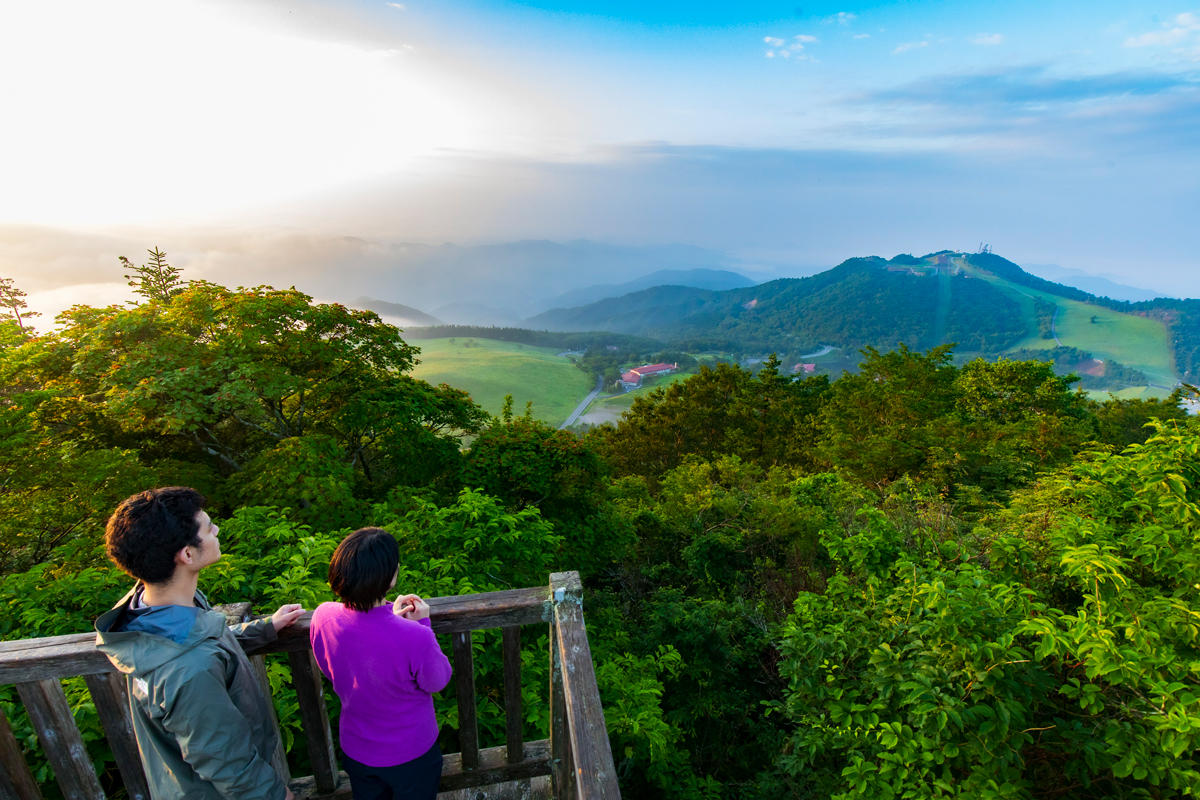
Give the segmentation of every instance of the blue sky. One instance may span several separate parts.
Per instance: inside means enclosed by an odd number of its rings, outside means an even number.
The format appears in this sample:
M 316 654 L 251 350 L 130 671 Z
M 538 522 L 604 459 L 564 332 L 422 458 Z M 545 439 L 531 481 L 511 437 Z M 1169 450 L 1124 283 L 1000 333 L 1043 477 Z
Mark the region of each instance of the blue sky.
M 264 230 L 304 231 L 306 235 L 436 243 L 586 238 L 629 244 L 680 242 L 723 250 L 770 274 L 801 274 L 858 255 L 973 247 L 983 240 L 1020 263 L 1055 263 L 1179 294 L 1200 295 L 1194 232 L 1200 204 L 1200 4 L 1114 2 L 705 3 L 310 0 L 117 0 L 101 7 L 79 0 L 0 6 L 0 98 L 23 125 L 0 128 L 0 180 L 11 188 L 0 201 L 0 267 L 47 291 L 91 281 L 87 253 L 97 237 L 150 238 L 189 257 L 202 273 L 207 252 L 255 252 L 265 280 L 294 253 L 272 254 L 244 243 Z

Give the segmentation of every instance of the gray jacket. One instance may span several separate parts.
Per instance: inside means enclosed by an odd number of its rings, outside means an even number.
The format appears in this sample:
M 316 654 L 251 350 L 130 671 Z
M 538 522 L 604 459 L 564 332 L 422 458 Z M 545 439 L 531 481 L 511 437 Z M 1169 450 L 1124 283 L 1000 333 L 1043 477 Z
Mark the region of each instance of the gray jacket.
M 263 696 L 239 639 L 252 649 L 278 638 L 270 619 L 227 627 L 224 615 L 213 610 L 202 593 L 196 592 L 195 621 L 176 638 L 123 629 L 135 613 L 130 608 L 137 586 L 111 610 L 96 620 L 97 646 L 126 678 L 133 724 L 151 794 L 155 800 L 284 800 L 287 786 L 269 763 L 279 740 L 270 723 L 269 699 Z

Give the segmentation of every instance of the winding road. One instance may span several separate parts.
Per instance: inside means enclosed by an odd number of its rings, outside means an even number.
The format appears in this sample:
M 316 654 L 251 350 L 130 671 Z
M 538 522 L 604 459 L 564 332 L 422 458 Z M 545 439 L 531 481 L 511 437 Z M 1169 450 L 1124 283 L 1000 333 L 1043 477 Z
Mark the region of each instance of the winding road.
M 603 386 L 603 377 L 598 374 L 595 387 L 575 409 L 565 422 L 560 426 L 560 430 L 565 429 L 574 424 L 578 418 L 587 408 L 599 394 Z

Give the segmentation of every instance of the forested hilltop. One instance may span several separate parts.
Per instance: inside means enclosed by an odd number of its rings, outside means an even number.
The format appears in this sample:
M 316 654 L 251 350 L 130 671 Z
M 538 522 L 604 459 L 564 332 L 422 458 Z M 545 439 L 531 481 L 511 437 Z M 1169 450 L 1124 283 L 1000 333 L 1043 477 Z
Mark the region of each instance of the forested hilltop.
M 85 631 L 130 585 L 106 560 L 100 542 L 104 521 L 120 498 L 152 485 L 187 484 L 204 491 L 220 526 L 224 559 L 201 576 L 213 602 L 253 601 L 256 610 L 333 599 L 325 582 L 330 553 L 347 532 L 364 524 L 385 527 L 401 541 L 400 589 L 433 596 L 545 584 L 550 571 L 576 568 L 583 574 L 588 632 L 624 798 L 1167 798 L 1195 794 L 1200 775 L 1200 423 L 1179 408 L 1186 386 L 1166 400 L 1091 401 L 1044 361 L 978 360 L 955 366 L 950 347 L 863 349 L 860 371 L 840 377 L 789 377 L 772 358 L 755 374 L 725 363 L 638 398 L 621 422 L 575 436 L 508 409 L 492 418 L 462 392 L 409 377 L 419 352 L 373 313 L 316 303 L 297 290 L 238 289 L 185 280 L 162 260 L 137 269 L 137 306 L 71 309 L 49 334 L 31 329 L 19 290 L 2 283 L 10 313 L 0 324 L 0 632 L 4 640 Z M 293 774 L 311 774 L 287 660 L 268 657 L 268 672 Z M 526 737 L 548 735 L 546 639 L 524 639 Z M 500 659 L 480 656 L 475 679 L 482 746 L 504 742 Z M 82 679 L 69 679 L 66 692 L 107 790 L 120 781 Z M 13 686 L 4 686 L 0 702 L 49 799 L 58 791 Z M 444 751 L 458 750 L 454 699 L 435 698 Z M 475 640 L 496 654 L 498 632 Z
M 832 269 L 809 278 L 781 279 L 752 287 L 722 291 L 663 286 L 573 309 L 549 311 L 527 320 L 529 326 L 571 330 L 607 330 L 655 337 L 667 341 L 715 337 L 738 343 L 743 348 L 786 348 L 797 338 L 801 343 L 834 342 L 846 347 L 891 346 L 900 341 L 911 347 L 926 347 L 951 339 L 972 350 L 996 351 L 1016 342 L 1026 330 L 1019 305 L 989 284 L 960 275 L 946 275 L 949 285 L 941 286 L 935 281 L 919 281 L 904 273 L 887 271 L 883 258 L 853 258 Z
M 1020 347 L 1022 339 L 1055 339 L 1054 320 L 1059 305 L 1074 305 L 1117 312 L 1091 322 L 1109 326 L 1134 316 L 1157 319 L 1169 332 L 1157 346 L 1181 379 L 1195 382 L 1200 352 L 1200 301 L 1163 298 L 1135 303 L 1116 301 L 1031 275 L 1016 264 L 990 252 L 970 254 L 947 250 L 916 257 L 904 253 L 889 260 L 877 257 L 851 258 L 834 268 L 808 278 L 781 279 L 751 287 L 719 291 L 673 286 L 661 286 L 575 308 L 553 309 L 525 321 L 529 327 L 565 331 L 602 330 L 655 338 L 677 349 L 718 349 L 742 352 L 804 353 L 829 344 L 851 351 L 868 345 L 888 350 L 900 342 L 918 350 L 955 342 L 960 350 L 992 356 Z M 1131 331 L 1109 329 L 1110 339 L 1137 338 Z M 1175 381 L 1162 375 L 1154 380 L 1168 386 Z M 1087 344 L 1061 343 L 1086 349 Z

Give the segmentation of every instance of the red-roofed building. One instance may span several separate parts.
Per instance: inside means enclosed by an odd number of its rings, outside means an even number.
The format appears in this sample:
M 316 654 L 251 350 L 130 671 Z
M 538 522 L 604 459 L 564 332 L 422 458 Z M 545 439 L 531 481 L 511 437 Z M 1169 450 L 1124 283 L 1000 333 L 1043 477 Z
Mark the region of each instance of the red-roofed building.
M 798 363 L 793 367 L 792 372 L 794 373 L 798 373 L 802 371 L 805 373 L 814 373 L 816 368 L 816 363 Z
M 677 370 L 677 364 L 658 363 L 634 368 L 622 374 L 620 382 L 623 388 L 627 390 L 635 388 L 641 385 L 642 378 L 671 373 Z

